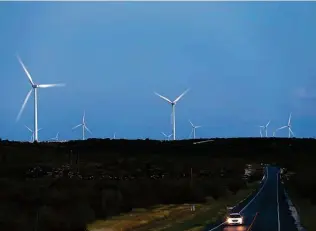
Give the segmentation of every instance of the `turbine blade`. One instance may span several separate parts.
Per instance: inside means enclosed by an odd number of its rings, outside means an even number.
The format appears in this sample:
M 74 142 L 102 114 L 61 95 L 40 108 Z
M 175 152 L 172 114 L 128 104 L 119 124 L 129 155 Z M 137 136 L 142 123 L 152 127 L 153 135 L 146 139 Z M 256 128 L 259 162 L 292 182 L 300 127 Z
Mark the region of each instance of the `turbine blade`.
M 84 127 L 91 135 L 92 133 L 87 126 L 84 125 Z
M 189 134 L 189 138 L 192 138 L 193 130 L 192 128 L 190 135 Z
M 67 85 L 64 84 L 42 84 L 38 85 L 39 88 L 43 88 L 58 87 L 63 87 Z
M 25 126 L 29 131 L 33 133 L 33 132 L 29 127 L 25 125 Z
M 33 90 L 33 89 L 32 87 L 26 96 L 21 108 L 16 119 L 17 122 L 20 118 L 27 102 Z
M 291 116 L 292 112 L 291 112 L 289 117 L 288 124 L 289 126 L 291 122 Z
M 170 103 L 172 103 L 172 101 L 165 97 L 155 92 L 154 92 L 156 95 Z
M 84 109 L 83 118 L 83 123 L 84 125 L 85 117 L 85 111 Z
M 193 123 L 189 120 L 189 124 L 190 123 L 192 127 L 194 127 Z
M 41 128 L 36 131 L 38 131 L 42 130 L 42 128 Z
M 190 89 L 188 89 L 185 91 L 178 97 L 174 100 L 174 103 L 178 102 Z
M 195 128 L 199 128 L 203 126 L 195 126 Z
M 72 130 L 77 128 L 78 127 L 83 126 L 83 124 L 80 124 L 72 128 Z
M 276 131 L 289 127 L 287 126 L 282 126 L 284 127 L 277 128 Z
M 289 126 L 289 130 L 292 135 L 293 137 L 294 135 L 294 134 L 291 128 Z
M 206 140 L 204 141 L 195 142 L 192 144 L 198 144 L 210 142 L 213 142 L 215 140 Z
M 269 127 L 267 126 L 269 125 L 271 121 L 269 121 L 266 125 L 265 127 Z
M 34 85 L 34 83 L 30 74 L 24 64 L 19 56 L 17 55 L 18 60 L 27 76 L 31 85 Z
M 167 136 L 164 132 L 161 132 L 166 138 Z

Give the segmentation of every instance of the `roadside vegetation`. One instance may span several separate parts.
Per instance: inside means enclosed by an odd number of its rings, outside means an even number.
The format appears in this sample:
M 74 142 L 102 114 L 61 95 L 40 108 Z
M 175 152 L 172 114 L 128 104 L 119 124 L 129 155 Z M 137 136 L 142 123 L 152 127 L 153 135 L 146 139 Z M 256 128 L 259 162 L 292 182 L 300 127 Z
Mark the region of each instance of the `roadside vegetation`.
M 316 230 L 316 223 L 315 219 L 316 209 L 316 175 L 314 162 L 305 163 L 303 164 L 298 164 L 284 172 L 283 177 L 284 182 L 287 187 L 288 193 L 298 213 L 299 213 L 302 226 L 307 230 Z
M 128 231 L 119 226 L 125 223 L 124 227 L 138 226 L 138 231 L 153 230 L 159 226 L 166 229 L 156 229 L 170 231 L 179 229 L 184 230 L 197 229 L 221 215 L 228 204 L 232 205 L 249 192 L 262 177 L 262 163 L 276 164 L 296 173 L 287 180 L 286 185 L 292 192 L 313 202 L 313 196 L 307 192 L 315 188 L 315 178 L 308 177 L 309 182 L 303 180 L 307 173 L 301 171 L 306 163 L 315 163 L 315 154 L 316 142 L 312 140 L 288 139 L 217 139 L 213 142 L 194 145 L 192 140 L 164 142 L 147 140 L 108 140 L 90 139 L 86 141 L 74 141 L 63 143 L 25 143 L 4 141 L 0 141 L 0 230 L 49 231 L 84 231 L 88 228 L 97 229 L 106 225 L 114 231 Z M 190 204 L 196 204 L 196 211 L 192 214 Z M 308 188 L 304 194 L 298 182 Z M 303 166 L 299 169 L 296 165 Z

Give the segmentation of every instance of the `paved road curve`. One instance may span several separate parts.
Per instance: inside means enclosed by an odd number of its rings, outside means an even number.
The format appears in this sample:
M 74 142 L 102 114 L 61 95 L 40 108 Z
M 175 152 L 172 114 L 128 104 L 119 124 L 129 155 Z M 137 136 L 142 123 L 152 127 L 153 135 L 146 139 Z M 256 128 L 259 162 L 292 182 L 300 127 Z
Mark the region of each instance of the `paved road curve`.
M 214 224 L 209 226 L 204 230 L 213 231 L 298 231 L 289 210 L 284 193 L 284 189 L 279 179 L 279 169 L 274 167 L 267 167 L 265 173 L 265 178 L 261 184 L 261 188 L 251 197 L 235 207 L 232 212 L 240 212 L 244 217 L 245 221 L 245 225 L 241 226 L 228 226 L 224 223 Z

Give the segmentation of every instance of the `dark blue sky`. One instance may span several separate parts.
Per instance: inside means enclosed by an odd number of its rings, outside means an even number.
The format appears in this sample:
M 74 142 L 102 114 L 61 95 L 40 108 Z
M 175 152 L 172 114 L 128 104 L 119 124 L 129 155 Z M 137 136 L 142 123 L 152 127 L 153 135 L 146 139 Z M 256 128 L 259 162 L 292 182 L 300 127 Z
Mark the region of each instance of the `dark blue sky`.
M 44 128 L 39 133 L 39 140 L 51 138 L 59 131 L 61 140 L 80 138 L 81 132 L 70 129 L 81 122 L 83 110 L 86 110 L 86 122 L 95 137 L 111 137 L 115 131 L 118 137 L 135 138 L 145 137 L 162 138 L 161 131 L 169 133 L 171 129 L 170 122 L 171 107 L 155 95 L 154 91 L 174 99 L 188 87 L 192 90 L 181 99 L 176 108 L 178 138 L 187 138 L 190 133 L 189 118 L 195 124 L 205 126 L 197 130 L 197 137 L 259 136 L 258 125 L 262 125 L 271 120 L 270 131 L 287 123 L 289 112 L 293 112 L 292 124 L 294 133 L 300 137 L 314 137 L 316 122 L 316 2 L 244 2 L 240 3 L 224 2 L 155 2 L 100 2 L 96 3 L 54 2 L 0 2 L 0 48 L 1 104 L 0 137 L 4 139 L 25 140 L 31 136 L 24 126 L 33 127 L 33 96 L 29 101 L 19 123 L 14 121 L 30 86 L 15 54 L 19 53 L 36 83 L 67 83 L 66 88 L 39 89 L 39 128 Z M 287 130 L 279 131 L 278 136 L 287 136 Z

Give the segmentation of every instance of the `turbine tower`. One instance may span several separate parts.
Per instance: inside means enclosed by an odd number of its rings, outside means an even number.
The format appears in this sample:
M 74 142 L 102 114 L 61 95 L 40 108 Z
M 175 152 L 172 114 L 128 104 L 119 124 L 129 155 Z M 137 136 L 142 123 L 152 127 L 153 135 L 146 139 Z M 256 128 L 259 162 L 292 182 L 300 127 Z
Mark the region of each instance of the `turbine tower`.
M 190 90 L 188 89 L 185 91 L 173 101 L 172 101 L 169 99 L 155 92 L 154 93 L 158 96 L 166 101 L 171 104 L 172 108 L 172 123 L 173 127 L 172 132 L 173 136 L 173 140 L 176 140 L 176 127 L 175 110 L 175 106 L 178 101 Z
M 73 130 L 81 126 L 82 126 L 82 140 L 86 139 L 85 138 L 85 128 L 91 135 L 92 133 L 86 125 L 85 120 L 85 110 L 84 112 L 82 122 L 83 123 L 79 124 L 71 129 L 73 129 Z
M 34 141 L 38 141 L 38 123 L 37 106 L 38 108 L 37 100 L 38 102 L 37 89 L 39 88 L 43 88 L 58 87 L 65 86 L 65 84 L 36 84 L 34 83 L 30 74 L 22 61 L 19 56 L 17 56 L 18 60 L 22 67 L 24 71 L 27 76 L 32 88 L 30 90 L 26 96 L 25 100 L 24 101 L 17 117 L 16 120 L 17 121 L 19 120 L 27 102 L 33 90 L 34 90 L 34 134 Z
M 292 127 L 291 122 L 291 114 L 293 113 L 290 113 L 289 120 L 288 119 L 288 124 L 277 129 L 276 130 L 275 132 L 279 130 L 281 130 L 285 128 L 288 128 L 289 133 L 288 134 L 288 138 L 291 138 L 291 134 L 293 138 L 294 136 L 294 134 L 291 128 Z
M 170 135 L 166 135 L 164 132 L 160 132 L 165 136 L 166 140 L 168 140 L 169 142 L 171 135 L 172 137 L 172 132 Z
M 270 121 L 265 125 L 260 126 L 260 134 L 262 138 L 262 134 L 261 130 L 262 128 L 265 132 L 267 138 L 268 136 L 267 129 L 269 124 L 270 124 L 271 121 Z
M 193 132 L 193 139 L 197 138 L 196 137 L 196 129 L 201 127 L 202 126 L 197 126 L 193 125 L 193 123 L 189 120 L 190 123 L 192 127 L 192 130 L 190 136 L 191 138 Z
M 25 125 L 25 126 L 32 134 L 30 141 L 30 142 L 34 142 L 34 133 L 29 127 Z M 39 129 L 37 130 L 39 131 L 43 129 L 41 128 Z

